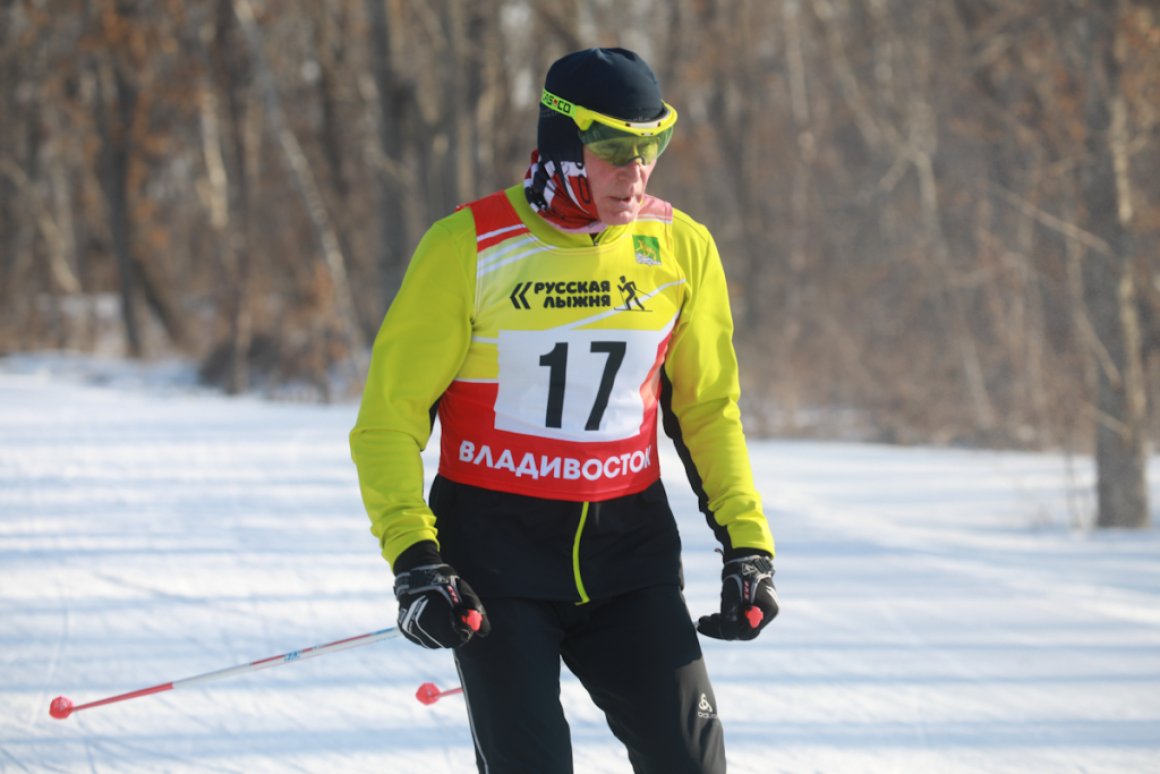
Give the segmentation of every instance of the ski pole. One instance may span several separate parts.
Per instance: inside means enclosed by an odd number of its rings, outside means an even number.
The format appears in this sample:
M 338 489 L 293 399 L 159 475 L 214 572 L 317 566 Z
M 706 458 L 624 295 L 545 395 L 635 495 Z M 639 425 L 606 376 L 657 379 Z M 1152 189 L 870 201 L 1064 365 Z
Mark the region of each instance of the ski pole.
M 398 628 L 392 627 L 321 645 L 293 651 L 252 662 L 130 692 L 75 706 L 71 700 L 60 695 L 50 703 L 49 715 L 57 719 L 65 719 L 74 712 L 163 692 L 200 683 L 208 682 L 332 653 L 396 637 L 402 634 Z
M 428 682 L 422 684 L 418 689 L 416 693 L 417 700 L 426 705 L 433 704 L 443 697 L 464 693 L 461 686 L 444 691 L 439 689 L 434 683 Z

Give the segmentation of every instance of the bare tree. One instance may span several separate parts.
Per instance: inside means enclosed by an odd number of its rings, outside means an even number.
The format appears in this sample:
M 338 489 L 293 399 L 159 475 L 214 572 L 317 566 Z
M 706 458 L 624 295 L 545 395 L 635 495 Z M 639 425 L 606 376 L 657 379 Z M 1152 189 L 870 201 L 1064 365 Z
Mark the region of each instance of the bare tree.
M 1121 0 L 1113 4 L 1092 3 L 1064 29 L 1064 52 L 1073 64 L 1089 74 L 1082 97 L 1085 154 L 1076 167 L 1087 230 L 1100 240 L 1100 249 L 1087 252 L 1083 263 L 1086 309 L 1098 344 L 1103 350 L 1099 368 L 1096 409 L 1096 457 L 1098 472 L 1098 525 L 1102 527 L 1146 527 L 1150 522 L 1146 483 L 1146 397 L 1135 284 L 1132 185 L 1127 166 L 1128 144 L 1127 106 L 1120 83 L 1126 53 L 1120 31 L 1129 2 Z
M 267 121 L 286 162 L 310 220 L 320 254 L 321 263 L 331 282 L 331 312 L 340 323 L 345 336 L 348 354 L 347 361 L 357 375 L 365 374 L 367 357 L 365 336 L 356 318 L 356 310 L 347 271 L 347 259 L 343 253 L 333 221 L 319 188 L 312 168 L 295 133 L 286 120 L 276 82 L 267 62 L 263 48 L 263 37 L 249 0 L 233 0 L 233 7 L 247 42 L 263 97 Z M 326 395 L 325 375 L 319 375 L 319 385 Z

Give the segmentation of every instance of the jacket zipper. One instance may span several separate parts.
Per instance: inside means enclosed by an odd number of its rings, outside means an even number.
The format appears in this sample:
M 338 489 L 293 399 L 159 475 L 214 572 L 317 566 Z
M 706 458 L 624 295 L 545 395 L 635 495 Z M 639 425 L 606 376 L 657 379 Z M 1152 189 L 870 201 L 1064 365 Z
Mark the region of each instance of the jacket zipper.
M 589 502 L 582 502 L 580 517 L 574 540 L 572 554 L 573 573 L 576 586 L 580 599 L 576 604 L 585 604 L 590 601 L 583 582 L 580 570 L 580 548 L 581 536 L 587 519 L 589 508 Z

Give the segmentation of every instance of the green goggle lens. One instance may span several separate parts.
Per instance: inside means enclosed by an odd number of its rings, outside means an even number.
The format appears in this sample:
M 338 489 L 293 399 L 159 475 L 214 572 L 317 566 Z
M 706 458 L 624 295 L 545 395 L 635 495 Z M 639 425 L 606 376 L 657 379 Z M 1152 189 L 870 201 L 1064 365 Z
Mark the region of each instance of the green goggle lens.
M 653 136 L 646 137 L 620 132 L 595 123 L 590 130 L 580 132 L 580 140 L 591 152 L 601 159 L 615 166 L 623 166 L 639 158 L 645 165 L 652 164 L 663 153 L 672 137 L 673 131 L 671 127 Z
M 540 103 L 553 111 L 572 119 L 578 128 L 580 141 L 600 158 L 617 166 L 622 166 L 639 158 L 647 164 L 653 163 L 663 152 L 671 139 L 677 117 L 677 110 L 667 103 L 663 103 L 664 109 L 659 117 L 643 121 L 620 119 L 577 105 L 544 89 Z

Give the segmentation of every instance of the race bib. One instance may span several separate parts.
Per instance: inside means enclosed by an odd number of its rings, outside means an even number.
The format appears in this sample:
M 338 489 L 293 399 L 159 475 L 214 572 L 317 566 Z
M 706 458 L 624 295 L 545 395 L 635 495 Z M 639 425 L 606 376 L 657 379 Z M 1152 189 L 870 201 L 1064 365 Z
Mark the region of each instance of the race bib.
M 498 343 L 498 392 L 495 404 L 495 427 L 499 430 L 546 438 L 580 442 L 603 442 L 629 438 L 640 434 L 646 412 L 655 408 L 658 369 L 663 355 L 662 346 L 670 330 L 592 330 L 500 331 Z

